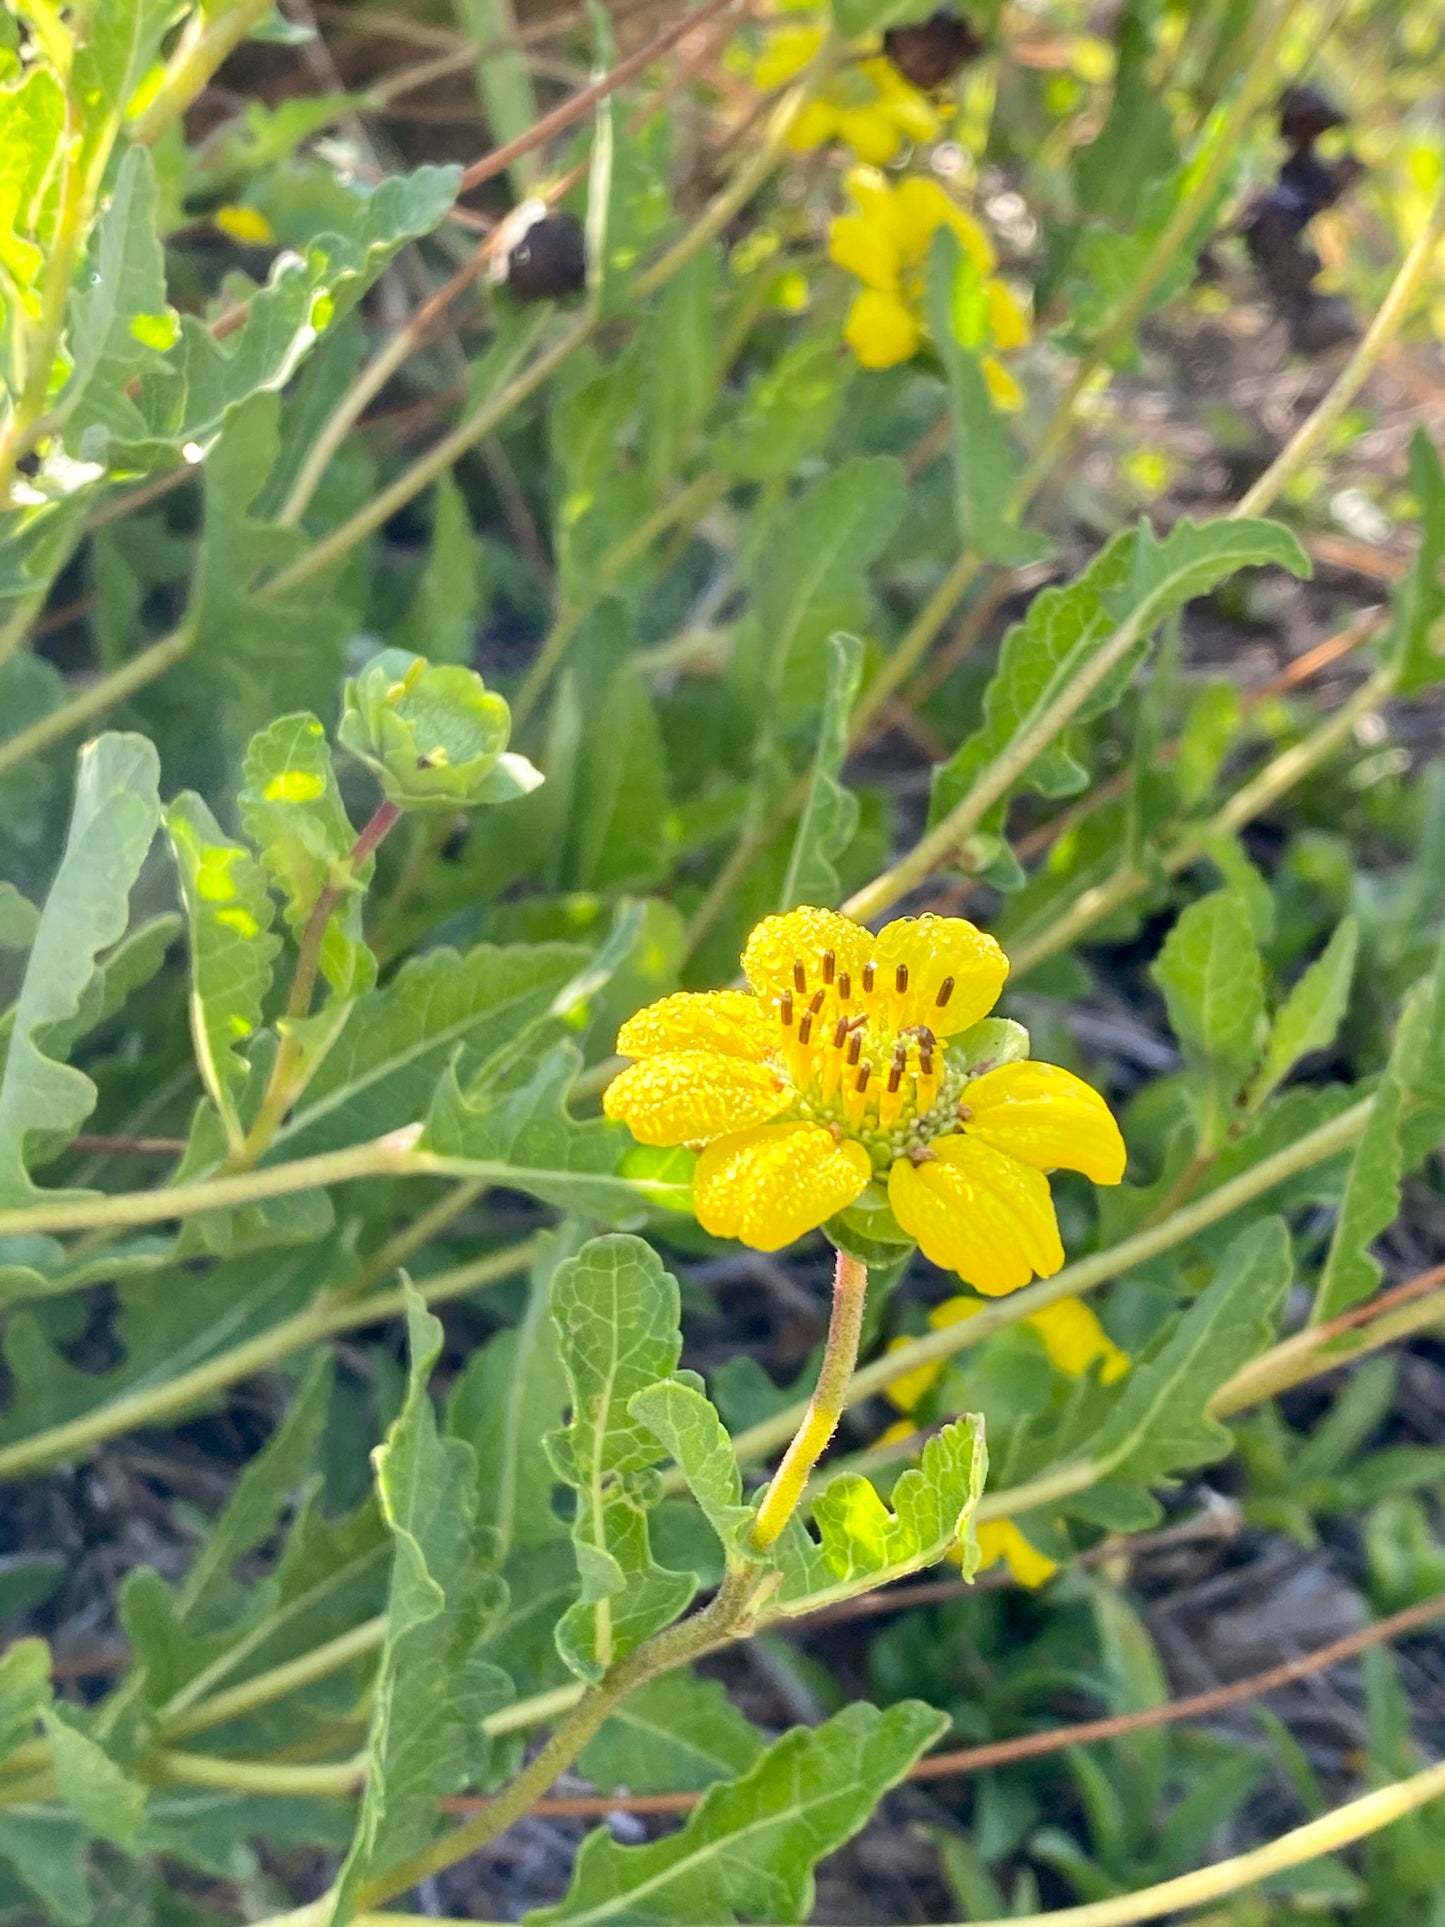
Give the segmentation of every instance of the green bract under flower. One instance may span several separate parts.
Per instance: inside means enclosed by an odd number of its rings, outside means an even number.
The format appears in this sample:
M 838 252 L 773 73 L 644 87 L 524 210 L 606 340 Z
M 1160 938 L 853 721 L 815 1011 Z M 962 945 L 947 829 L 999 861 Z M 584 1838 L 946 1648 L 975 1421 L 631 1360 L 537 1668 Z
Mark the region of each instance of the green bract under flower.
M 389 802 L 405 810 L 454 810 L 510 801 L 536 788 L 543 778 L 527 758 L 507 751 L 511 722 L 509 707 L 503 696 L 488 690 L 479 674 L 458 665 L 434 665 L 404 650 L 381 651 L 346 687 L 338 740 L 377 774 Z

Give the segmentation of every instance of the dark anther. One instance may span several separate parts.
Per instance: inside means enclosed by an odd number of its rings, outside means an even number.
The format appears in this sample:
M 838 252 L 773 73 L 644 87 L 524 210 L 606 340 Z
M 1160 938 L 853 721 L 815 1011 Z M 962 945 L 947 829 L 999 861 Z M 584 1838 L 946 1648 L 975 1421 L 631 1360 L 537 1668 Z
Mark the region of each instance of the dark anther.
M 806 972 L 802 961 L 795 959 L 793 965 L 793 979 L 796 990 L 800 993 L 806 992 L 807 986 Z
M 875 965 L 871 960 L 864 966 L 863 975 L 863 986 L 865 993 L 870 993 L 874 990 L 875 976 Z
M 826 985 L 831 985 L 834 980 L 836 963 L 835 954 L 832 949 L 823 951 L 821 961 L 823 980 Z
M 784 991 L 780 999 L 779 1010 L 780 1020 L 784 1027 L 791 1026 L 793 1019 L 793 998 L 791 992 Z
M 836 1023 L 833 1040 L 834 1049 L 841 1049 L 846 1041 L 849 1031 L 848 1020 L 844 1017 L 839 1017 Z
M 856 1091 L 861 1094 L 866 1090 L 871 1072 L 871 1065 L 864 1063 L 859 1070 L 855 1085 Z
M 931 1048 L 924 1044 L 920 1049 L 920 1073 L 926 1077 L 931 1077 L 933 1072 L 933 1057 Z
M 972 1108 L 963 1102 L 957 1105 L 957 1116 L 960 1122 L 966 1123 L 971 1120 L 973 1113 Z
M 812 1025 L 813 1012 L 809 1010 L 804 1012 L 800 1020 L 798 1028 L 798 1039 L 801 1045 L 809 1044 Z
M 913 1033 L 917 1038 L 921 1050 L 931 1051 L 937 1041 L 931 1029 L 925 1025 L 914 1026 Z
M 851 994 L 851 979 L 849 973 L 845 971 L 839 974 L 837 981 L 837 994 L 840 1002 L 847 1002 Z
M 909 974 L 906 963 L 899 963 L 896 968 L 895 975 L 895 986 L 897 994 L 901 995 L 906 992 L 908 986 Z
M 809 1009 L 812 1014 L 816 1015 L 821 1012 L 825 999 L 826 994 L 821 988 L 814 995 L 809 1004 Z
M 861 1051 L 862 1035 L 861 1031 L 853 1031 L 848 1042 L 847 1061 L 850 1066 L 856 1066 L 859 1061 Z
M 900 1086 L 903 1074 L 902 1068 L 895 1060 L 890 1069 L 887 1088 L 890 1093 L 896 1093 Z
M 955 980 L 951 975 L 942 980 L 936 998 L 936 1003 L 939 1008 L 946 1006 L 952 996 L 955 986 Z
M 910 1145 L 907 1150 L 907 1154 L 911 1162 L 916 1166 L 931 1161 L 937 1161 L 937 1154 L 927 1145 Z

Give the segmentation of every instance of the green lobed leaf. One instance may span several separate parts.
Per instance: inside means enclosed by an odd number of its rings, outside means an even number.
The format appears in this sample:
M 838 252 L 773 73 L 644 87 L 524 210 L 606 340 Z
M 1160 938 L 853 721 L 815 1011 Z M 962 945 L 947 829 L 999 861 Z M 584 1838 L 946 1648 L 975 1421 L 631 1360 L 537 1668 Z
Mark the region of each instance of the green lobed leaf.
M 236 1099 L 250 1072 L 240 1048 L 262 1024 L 264 1003 L 282 941 L 271 933 L 273 909 L 265 871 L 246 847 L 226 837 L 205 802 L 193 792 L 182 793 L 166 810 L 165 821 L 180 878 L 190 931 L 191 975 L 191 1030 L 200 1072 L 234 1148 L 244 1135 L 237 1110 Z
M 563 1042 L 537 1057 L 523 1055 L 503 1072 L 489 1070 L 483 1081 L 464 1088 L 452 1066 L 439 1083 L 418 1148 L 491 1166 L 495 1182 L 521 1189 L 549 1204 L 612 1221 L 636 1219 L 645 1200 L 660 1191 L 686 1198 L 690 1183 L 683 1172 L 645 1186 L 631 1184 L 620 1172 L 629 1134 L 603 1119 L 575 1120 L 567 1109 L 567 1098 L 582 1062 L 574 1046 Z
M 972 1520 L 984 1487 L 988 1459 L 982 1417 L 967 1414 L 927 1439 L 918 1465 L 901 1474 L 886 1505 L 868 1479 L 849 1473 L 832 1480 L 812 1504 L 812 1516 L 819 1530 L 823 1565 L 834 1583 L 828 1588 L 829 1596 L 865 1591 L 933 1564 L 952 1551 L 962 1549 L 964 1577 L 971 1578 L 979 1561 Z M 809 1611 L 803 1600 L 817 1592 L 818 1563 L 812 1556 L 786 1575 L 780 1601 L 785 1611 Z
M 146 147 L 133 143 L 122 158 L 107 205 L 90 240 L 87 267 L 72 290 L 66 325 L 73 370 L 56 403 L 67 450 L 82 461 L 105 462 L 112 439 L 134 440 L 144 433 L 145 421 L 132 394 L 143 375 L 166 367 L 161 351 L 173 341 L 180 323 L 167 302 L 164 253 L 159 234 L 159 192 L 152 155 Z
M 1358 947 L 1359 927 L 1354 917 L 1346 917 L 1333 933 L 1323 953 L 1301 975 L 1272 1021 L 1263 1060 L 1249 1089 L 1249 1103 L 1253 1109 L 1278 1086 L 1302 1057 L 1332 1045 L 1349 1001 Z
M 256 397 L 277 394 L 314 343 L 348 313 L 405 242 L 434 230 L 454 203 L 458 169 L 425 165 L 409 175 L 389 177 L 372 190 L 358 188 L 346 196 L 353 210 L 345 234 L 327 231 L 307 239 L 304 256 L 286 249 L 276 255 L 267 284 L 250 297 L 243 327 L 221 340 L 197 316 L 182 316 L 178 342 L 165 355 L 165 367 L 142 378 L 140 405 L 144 429 L 124 452 L 127 459 L 151 466 L 168 452 L 186 449 L 209 456 L 234 415 Z M 266 406 L 249 417 L 253 425 L 267 419 Z
M 1023 732 L 1037 725 L 1090 669 L 1094 659 L 1125 622 L 1140 621 L 1141 641 L 1092 689 L 1069 722 L 1018 778 L 1010 793 L 1030 788 L 1050 798 L 1075 793 L 1088 779 L 1087 755 L 1080 725 L 1116 704 L 1138 663 L 1149 631 L 1173 612 L 1243 567 L 1273 565 L 1303 576 L 1309 572 L 1308 558 L 1291 532 L 1269 521 L 1221 520 L 1199 525 L 1182 518 L 1160 542 L 1146 526 L 1114 536 L 1073 583 L 1043 589 L 1002 642 L 997 669 L 984 694 L 984 722 L 935 773 L 930 820 L 940 820 L 969 792 L 978 776 Z M 978 826 L 983 833 L 1001 833 L 1008 804 L 1007 794 L 985 811 Z
M 0 1657 L 0 1762 L 5 1760 L 33 1736 L 37 1723 L 50 1700 L 50 1653 L 45 1641 L 38 1638 L 23 1638 L 10 1645 Z
M 129 893 L 159 823 L 158 758 L 150 743 L 135 735 L 107 734 L 82 749 L 73 813 L 61 866 L 42 911 L 17 1005 L 0 1091 L 0 1206 L 24 1206 L 46 1195 L 29 1177 L 28 1164 L 63 1147 L 91 1113 L 98 1093 L 90 1077 L 50 1055 L 53 1037 L 79 1015 L 98 953 L 124 936 L 128 917 Z
M 843 894 L 836 863 L 856 834 L 859 815 L 858 799 L 839 780 L 848 752 L 849 718 L 861 683 L 864 647 L 857 637 L 837 631 L 828 638 L 827 680 L 808 796 L 796 832 L 778 904 L 780 912 L 801 904 L 832 904 Z
M 465 1785 L 480 1765 L 483 1716 L 511 1694 L 506 1676 L 476 1657 L 476 1648 L 501 1602 L 501 1591 L 480 1565 L 476 1517 L 476 1464 L 464 1441 L 440 1437 L 426 1386 L 442 1346 L 443 1326 L 412 1293 L 407 1316 L 410 1363 L 405 1404 L 375 1456 L 377 1492 L 394 1543 L 386 1638 L 380 1659 L 367 1744 L 368 1773 L 353 1840 L 334 1888 L 328 1920 L 339 1927 L 351 1917 L 359 1882 L 380 1874 L 428 1841 L 442 1824 L 437 1801 Z
M 732 1442 L 715 1407 L 701 1391 L 677 1379 L 667 1378 L 644 1387 L 630 1398 L 627 1409 L 633 1418 L 641 1421 L 680 1468 L 707 1521 L 728 1552 L 741 1551 L 751 1527 L 755 1508 L 743 1502 L 741 1476 Z
M 9 881 L 0 881 L 0 949 L 22 952 L 30 948 L 39 927 L 39 911 Z
M 1178 918 L 1150 972 L 1165 996 L 1170 1024 L 1188 1059 L 1204 1074 L 1207 1097 L 1201 1141 L 1206 1147 L 1216 1144 L 1230 1118 L 1234 1098 L 1256 1062 L 1265 1021 L 1262 965 L 1245 900 L 1234 890 L 1221 890 L 1188 905 Z
M 883 1711 L 858 1702 L 815 1729 L 795 1728 L 773 1744 L 743 1777 L 711 1787 L 680 1831 L 642 1846 L 620 1847 L 606 1828 L 597 1829 L 582 1843 L 569 1892 L 559 1904 L 527 1915 L 528 1927 L 596 1927 L 596 1923 L 654 1920 L 723 1923 L 743 1917 L 778 1922 L 802 1922 L 813 1909 L 813 1866 L 858 1831 L 880 1799 L 948 1725 L 947 1716 L 917 1701 L 902 1701 Z
M 130 1777 L 87 1732 L 73 1709 L 58 1705 L 49 1708 L 43 1719 L 60 1796 L 77 1813 L 91 1834 L 127 1851 L 136 1847 L 145 1818 L 146 1791 L 143 1785 Z
M 718 1781 L 747 1773 L 764 1749 L 763 1736 L 729 1699 L 721 1683 L 681 1668 L 655 1679 L 624 1699 L 579 1757 L 576 1770 L 602 1790 L 625 1788 L 630 1794 L 702 1789 Z
M 552 1283 L 559 1264 L 576 1253 L 581 1235 L 573 1220 L 556 1231 L 543 1234 L 532 1269 L 526 1306 L 517 1325 L 499 1333 L 474 1353 L 452 1388 L 447 1405 L 447 1432 L 466 1441 L 475 1453 L 478 1473 L 478 1521 L 493 1535 L 488 1557 L 501 1566 L 516 1546 L 536 1546 L 566 1536 L 566 1527 L 551 1506 L 555 1477 L 543 1443 L 546 1432 L 562 1421 L 569 1391 L 550 1311 Z
M 672 1374 L 681 1351 L 678 1284 L 649 1246 L 633 1236 L 613 1235 L 595 1239 L 558 1267 L 552 1283 L 552 1310 L 571 1396 L 572 1420 L 547 1438 L 547 1448 L 557 1476 L 579 1494 L 572 1532 L 582 1592 L 556 1628 L 558 1648 L 571 1670 L 594 1681 L 614 1662 L 683 1611 L 697 1586 L 694 1574 L 666 1571 L 652 1557 L 646 1514 L 660 1496 L 653 1468 L 660 1455 L 653 1432 L 629 1411 L 632 1398 Z
M 570 787 L 564 877 L 567 888 L 601 891 L 645 887 L 664 877 L 671 864 L 669 775 L 657 710 L 645 682 L 631 659 L 636 640 L 622 604 L 608 599 L 592 614 L 573 652 L 573 699 L 583 720 Z
M 283 895 L 287 925 L 298 938 L 321 891 L 348 856 L 356 837 L 338 789 L 329 746 L 321 723 L 310 713 L 280 717 L 253 736 L 246 752 L 239 808 L 244 827 L 268 873 Z M 339 998 L 357 995 L 375 981 L 375 964 L 362 940 L 360 893 L 349 892 L 329 922 L 321 953 L 321 973 Z
M 1241 1233 L 1228 1247 L 1212 1281 L 1151 1353 L 1140 1357 L 1116 1394 L 1111 1414 L 1094 1441 L 1089 1454 L 1106 1486 L 1145 1488 L 1168 1475 L 1222 1458 L 1232 1445 L 1228 1430 L 1208 1414 L 1208 1404 L 1219 1387 L 1270 1343 L 1292 1276 L 1290 1240 L 1282 1219 L 1270 1218 Z
M 457 1064 L 471 1086 L 484 1082 L 486 1065 L 500 1053 L 516 1054 L 569 1005 L 571 989 L 593 960 L 580 945 L 478 945 L 463 955 L 443 946 L 411 958 L 384 987 L 367 991 L 352 1006 L 346 1024 L 274 1142 L 290 1157 L 309 1155 L 375 1137 L 423 1118 L 448 1064 Z
M 1414 987 L 1401 1014 L 1386 1070 L 1377 1087 L 1368 1122 L 1351 1161 L 1333 1235 L 1312 1306 L 1311 1321 L 1329 1319 L 1371 1294 L 1380 1282 L 1383 1268 L 1368 1247 L 1393 1222 L 1399 1210 L 1401 1178 L 1445 1136 L 1445 942 L 1441 942 L 1431 974 Z

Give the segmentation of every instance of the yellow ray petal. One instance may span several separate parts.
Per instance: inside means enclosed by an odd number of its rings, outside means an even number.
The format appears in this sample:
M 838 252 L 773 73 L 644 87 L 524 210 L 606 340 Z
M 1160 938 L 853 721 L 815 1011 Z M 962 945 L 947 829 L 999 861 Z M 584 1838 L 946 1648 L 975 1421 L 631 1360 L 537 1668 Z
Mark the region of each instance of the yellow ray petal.
M 677 992 L 649 1005 L 628 1018 L 617 1035 L 616 1048 L 619 1054 L 638 1058 L 676 1050 L 715 1051 L 727 1056 L 759 1058 L 777 1041 L 776 1023 L 753 995 L 742 991 L 726 989 L 712 992 Z
M 741 961 L 746 978 L 761 998 L 777 997 L 786 991 L 805 998 L 824 986 L 826 954 L 832 952 L 834 979 L 845 971 L 858 980 L 868 953 L 869 935 L 859 925 L 831 910 L 802 906 L 794 910 L 763 919 L 750 934 Z M 805 982 L 799 987 L 794 973 L 796 964 L 802 966 Z
M 605 1115 L 626 1123 L 640 1143 L 657 1146 L 712 1140 L 773 1118 L 793 1101 L 792 1088 L 768 1066 L 707 1051 L 680 1051 L 643 1058 L 613 1079 L 602 1096 Z
M 981 1523 L 976 1530 L 981 1557 L 980 1568 L 988 1568 L 1002 1558 L 1017 1582 L 1031 1589 L 1040 1586 L 1058 1570 L 1057 1563 L 1033 1547 L 1011 1520 L 991 1520 Z
M 753 69 L 753 82 L 760 91 L 768 92 L 795 78 L 814 58 L 824 38 L 824 29 L 820 26 L 789 25 L 775 30 L 770 36 Z
M 986 384 L 995 407 L 1004 412 L 1018 412 L 1026 402 L 1025 392 L 1010 370 L 993 354 L 983 356 L 981 365 Z
M 898 1026 L 926 1024 L 939 1036 L 951 1036 L 971 1026 L 987 1014 L 997 1000 L 1010 967 L 998 942 L 966 920 L 929 915 L 898 919 L 885 926 L 876 939 L 876 954 L 896 970 L 900 964 L 907 969 L 906 990 L 898 1000 Z M 948 981 L 952 981 L 943 1003 L 938 1002 Z
M 1081 1298 L 1069 1296 L 1032 1314 L 1026 1322 L 1039 1334 L 1052 1364 L 1061 1372 L 1073 1377 L 1082 1377 L 1096 1360 L 1101 1362 L 1101 1381 L 1106 1384 L 1115 1382 L 1129 1371 L 1129 1357 L 1107 1334 L 1092 1309 Z
M 771 1123 L 731 1134 L 708 1146 L 699 1158 L 694 1178 L 694 1206 L 700 1225 L 715 1236 L 735 1238 L 756 1249 L 770 1252 L 788 1244 L 855 1201 L 868 1184 L 872 1169 L 866 1151 L 849 1139 L 836 1144 L 831 1134 L 816 1123 Z
M 911 358 L 921 344 L 923 336 L 921 325 L 907 304 L 895 293 L 865 287 L 855 298 L 845 322 L 843 335 L 862 367 L 879 370 L 895 366 Z
M 881 104 L 859 107 L 846 107 L 838 110 L 836 120 L 838 135 L 852 150 L 861 162 L 881 167 L 893 160 L 904 143 L 904 135 L 890 111 Z
M 972 1114 L 965 1126 L 968 1135 L 987 1143 L 1010 1158 L 1040 1170 L 1062 1168 L 1080 1171 L 1099 1184 L 1116 1184 L 1123 1178 L 1127 1153 L 1119 1128 L 1102 1097 L 1083 1081 L 1061 1067 L 1024 1060 L 1000 1067 L 967 1084 L 962 1099 Z
M 870 288 L 887 291 L 896 290 L 899 282 L 900 266 L 898 251 L 887 228 L 860 215 L 839 216 L 830 224 L 828 249 L 830 258 Z
M 1002 1295 L 1026 1285 L 1035 1274 L 1046 1277 L 1059 1270 L 1065 1260 L 1046 1178 L 974 1139 L 955 1134 L 933 1142 L 934 1158 L 916 1167 L 906 1156 L 895 1161 L 889 1175 L 889 1203 L 898 1222 L 934 1264 L 957 1271 L 964 1281 L 988 1296 Z

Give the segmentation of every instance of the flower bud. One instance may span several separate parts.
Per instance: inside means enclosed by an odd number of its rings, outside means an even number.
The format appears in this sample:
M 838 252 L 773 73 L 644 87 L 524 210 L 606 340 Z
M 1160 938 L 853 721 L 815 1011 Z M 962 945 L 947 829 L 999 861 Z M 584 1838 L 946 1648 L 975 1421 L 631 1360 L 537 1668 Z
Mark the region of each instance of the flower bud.
M 946 83 L 961 67 L 984 52 L 985 43 L 967 20 L 945 5 L 921 22 L 889 28 L 883 36 L 883 53 L 905 80 L 922 90 L 930 91 Z
M 511 800 L 536 788 L 543 778 L 525 757 L 505 752 L 510 733 L 510 710 L 504 698 L 486 688 L 479 674 L 460 666 L 432 664 L 403 650 L 387 649 L 346 682 L 338 741 L 376 773 L 387 799 L 402 810 L 455 810 Z

